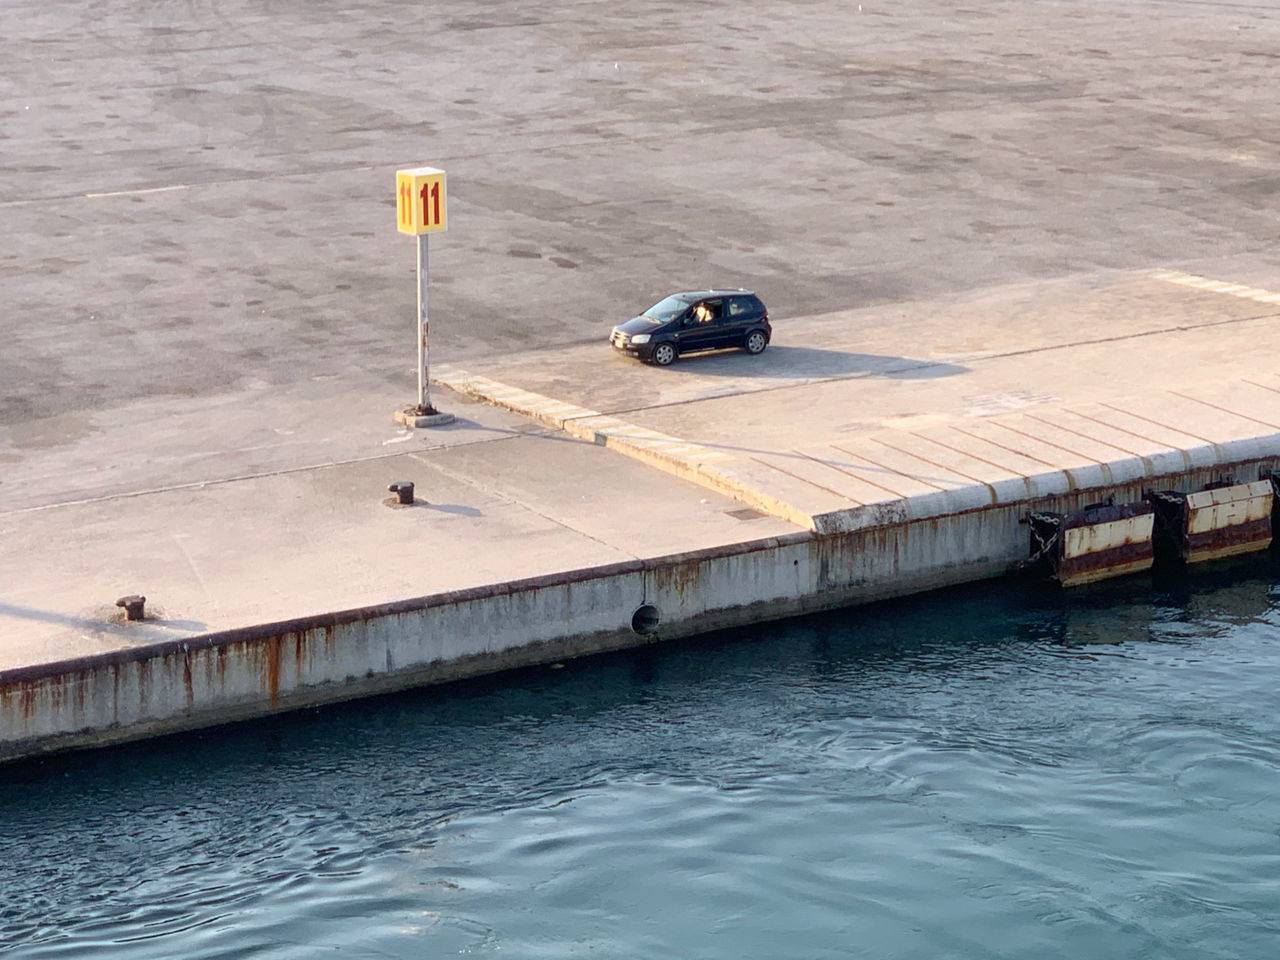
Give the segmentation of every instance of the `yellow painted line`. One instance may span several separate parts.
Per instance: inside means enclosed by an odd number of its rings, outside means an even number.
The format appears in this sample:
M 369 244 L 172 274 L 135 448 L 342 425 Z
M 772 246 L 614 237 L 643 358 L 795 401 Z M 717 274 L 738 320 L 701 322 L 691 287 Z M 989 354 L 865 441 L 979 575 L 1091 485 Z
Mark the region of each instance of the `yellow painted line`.
M 1280 302 L 1280 293 L 1242 284 L 1219 280 L 1168 270 L 1157 270 L 1149 274 L 1152 278 L 1193 288 L 1200 289 L 1266 303 Z

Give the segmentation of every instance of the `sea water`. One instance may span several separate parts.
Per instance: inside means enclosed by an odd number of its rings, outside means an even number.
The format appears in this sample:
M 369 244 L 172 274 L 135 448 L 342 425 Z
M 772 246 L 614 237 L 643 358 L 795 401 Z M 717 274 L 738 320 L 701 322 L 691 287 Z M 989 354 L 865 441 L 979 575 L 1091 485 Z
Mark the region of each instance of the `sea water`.
M 1268 555 L 1166 578 L 1134 577 L 1068 592 L 997 582 L 860 608 L 128 746 L 0 767 L 0 956 L 18 958 L 238 958 L 376 960 L 462 956 L 670 958 L 1123 958 L 1273 960 L 1280 940 L 1280 566 Z

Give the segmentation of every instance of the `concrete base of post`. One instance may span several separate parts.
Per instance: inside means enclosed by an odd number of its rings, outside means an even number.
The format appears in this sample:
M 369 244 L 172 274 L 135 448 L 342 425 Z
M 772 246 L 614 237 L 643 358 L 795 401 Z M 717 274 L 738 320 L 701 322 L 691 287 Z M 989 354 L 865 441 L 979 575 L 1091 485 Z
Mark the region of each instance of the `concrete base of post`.
M 417 407 L 410 407 L 395 412 L 393 420 L 406 426 L 418 428 L 439 426 L 455 422 L 455 414 L 436 411 L 428 413 Z

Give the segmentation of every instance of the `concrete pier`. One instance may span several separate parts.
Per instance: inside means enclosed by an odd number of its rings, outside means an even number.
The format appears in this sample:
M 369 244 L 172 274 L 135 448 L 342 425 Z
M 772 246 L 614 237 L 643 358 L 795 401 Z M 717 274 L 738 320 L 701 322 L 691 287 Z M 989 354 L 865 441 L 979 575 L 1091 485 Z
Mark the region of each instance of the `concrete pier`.
M 1213 483 L 1255 481 L 1280 467 L 1280 379 L 1257 344 L 1280 336 L 1280 313 L 1254 285 L 1250 298 L 1207 288 L 1181 274 L 1142 272 L 989 290 L 965 306 L 918 303 L 906 323 L 877 325 L 875 342 L 850 343 L 838 331 L 867 326 L 846 315 L 778 319 L 775 343 L 759 358 L 735 352 L 685 358 L 663 370 L 613 355 L 603 341 L 439 372 L 459 419 L 440 431 L 407 431 L 391 422 L 386 404 L 366 397 L 330 458 L 214 481 L 154 484 L 124 495 L 86 486 L 52 502 L 34 479 L 49 463 L 23 462 L 34 474 L 1 518 L 7 591 L 0 656 L 0 757 L 105 743 L 640 644 L 1000 575 L 1028 555 L 1031 512 L 1071 512 L 1100 501 L 1135 502 L 1154 489 L 1191 493 Z M 1029 298 L 1073 303 L 1072 312 L 1019 341 L 1003 318 Z M 131 622 L 113 603 L 123 593 L 147 596 L 146 619 Z M 339 448 L 360 433 L 377 453 L 343 457 Z M 415 503 L 386 495 L 396 479 L 415 482 Z M 297 452 L 314 461 L 325 444 L 314 439 Z
M 88 26 L 73 8 L 30 7 L 0 43 L 15 98 L 0 114 L 0 292 L 0 760 L 124 740 L 1001 575 L 1029 554 L 1029 516 L 1262 480 L 1280 459 L 1280 262 L 1274 254 L 1279 78 L 1262 52 L 1280 44 L 1280 21 L 1266 9 L 1163 4 L 1158 18 L 1100 5 L 1008 3 L 940 13 L 936 4 L 781 3 L 757 14 L 717 1 L 686 12 L 623 2 L 595 18 L 565 16 L 554 3 L 502 7 L 461 0 L 431 30 L 430 56 L 401 6 L 365 0 L 339 19 L 304 8 L 163 11 L 108 4 Z M 768 304 L 776 336 L 762 356 L 722 352 L 650 368 L 611 353 L 608 329 L 674 289 L 753 287 Z M 450 232 L 432 239 L 432 398 L 455 422 L 415 431 L 392 420 L 415 396 L 413 243 L 395 232 L 393 171 L 427 164 L 448 170 Z M 409 504 L 388 488 L 413 482 Z

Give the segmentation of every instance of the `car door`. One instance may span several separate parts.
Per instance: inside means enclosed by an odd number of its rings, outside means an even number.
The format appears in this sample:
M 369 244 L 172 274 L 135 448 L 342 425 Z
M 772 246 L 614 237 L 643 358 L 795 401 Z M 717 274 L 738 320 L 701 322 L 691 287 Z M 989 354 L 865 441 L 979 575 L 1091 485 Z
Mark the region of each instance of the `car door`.
M 723 330 L 716 324 L 716 314 L 708 310 L 705 320 L 698 318 L 702 315 L 699 307 L 705 305 L 707 301 L 701 301 L 692 305 L 681 322 L 681 328 L 674 334 L 679 351 L 683 353 L 713 348 L 718 345 L 718 339 L 723 336 Z
M 725 346 L 740 346 L 746 334 L 758 318 L 758 311 L 754 310 L 749 298 L 736 296 L 726 298 L 723 323 Z
M 716 297 L 707 299 L 703 302 L 710 314 L 711 320 L 712 333 L 708 339 L 711 347 L 724 347 L 734 345 L 740 335 L 735 330 L 734 322 L 728 310 L 729 299 Z

